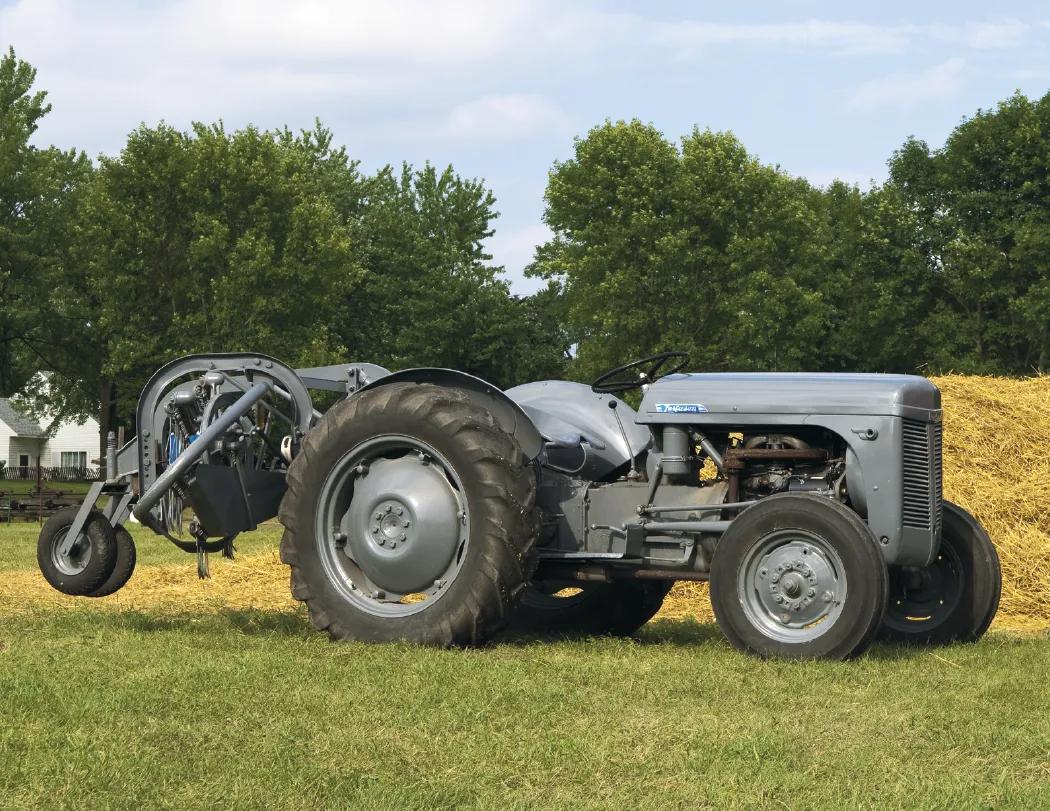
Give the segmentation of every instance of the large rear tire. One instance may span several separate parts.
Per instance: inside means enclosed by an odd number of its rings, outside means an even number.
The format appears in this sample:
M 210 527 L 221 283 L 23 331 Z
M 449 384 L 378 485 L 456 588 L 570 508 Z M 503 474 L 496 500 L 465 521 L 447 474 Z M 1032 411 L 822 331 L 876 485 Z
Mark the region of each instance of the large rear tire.
M 635 633 L 657 613 L 674 582 L 658 580 L 646 581 L 621 580 L 605 583 L 557 583 L 537 582 L 529 586 L 513 614 L 509 625 L 512 632 L 590 636 L 628 636 Z
M 403 641 L 435 646 L 472 645 L 484 642 L 503 626 L 533 572 L 538 524 L 534 512 L 536 482 L 533 468 L 512 435 L 501 429 L 492 415 L 462 391 L 430 384 L 394 383 L 356 395 L 332 408 L 308 435 L 288 471 L 288 491 L 281 505 L 280 519 L 285 527 L 280 556 L 291 568 L 292 595 L 307 605 L 313 625 L 338 640 Z
M 732 646 L 763 657 L 830 659 L 845 659 L 861 655 L 878 632 L 887 599 L 887 568 L 878 543 L 868 526 L 843 504 L 825 497 L 788 493 L 766 497 L 736 518 L 719 541 L 712 561 L 711 598 L 716 619 Z
M 1001 573 L 998 555 L 987 533 L 971 514 L 953 503 L 944 502 L 941 545 L 936 558 L 930 565 L 921 569 L 891 568 L 890 573 L 890 595 L 880 636 L 886 640 L 923 645 L 934 645 L 976 641 L 986 632 L 997 611 L 1001 594 Z

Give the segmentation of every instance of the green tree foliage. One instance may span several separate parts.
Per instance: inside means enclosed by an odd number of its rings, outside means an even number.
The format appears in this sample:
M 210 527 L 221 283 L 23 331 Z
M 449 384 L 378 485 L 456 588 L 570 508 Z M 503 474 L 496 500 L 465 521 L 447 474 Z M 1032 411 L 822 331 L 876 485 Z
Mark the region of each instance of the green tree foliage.
M 340 297 L 362 276 L 350 251 L 350 230 L 330 200 L 326 186 L 335 174 L 346 187 L 358 182 L 356 168 L 343 151 L 331 149 L 329 134 L 322 129 L 297 135 L 248 129 L 229 134 L 220 126 L 197 125 L 190 134 L 162 125 L 134 131 L 118 158 L 103 158 L 81 203 L 75 257 L 54 292 L 54 307 L 68 310 L 69 321 L 83 324 L 76 360 L 82 385 L 62 391 L 68 410 L 83 412 L 100 398 L 103 433 L 119 413 L 129 414 L 140 387 L 155 368 L 179 355 L 192 352 L 252 349 L 296 362 L 334 355 L 338 345 L 331 328 L 339 312 Z
M 44 91 L 32 91 L 36 71 L 10 49 L 0 59 L 0 395 L 9 395 L 24 385 L 33 371 L 42 367 L 61 368 L 60 353 L 54 348 L 54 333 L 67 327 L 49 307 L 49 291 L 56 273 L 68 259 L 74 227 L 73 218 L 79 191 L 90 175 L 91 165 L 83 154 L 51 148 L 40 149 L 29 142 L 49 108 Z
M 666 348 L 685 348 L 699 368 L 800 368 L 808 365 L 823 332 L 820 251 L 811 236 L 822 225 L 810 186 L 752 158 L 732 134 L 695 130 L 676 147 L 653 127 L 634 121 L 603 124 L 577 142 L 574 158 L 554 166 L 547 192 L 546 220 L 556 237 L 539 252 L 530 272 L 562 284 L 568 325 L 579 344 L 578 374 L 589 375 L 630 358 Z
M 495 198 L 479 181 L 461 179 L 450 167 L 441 172 L 429 165 L 417 171 L 406 165 L 399 172 L 387 167 L 366 181 L 363 200 L 354 229 L 354 253 L 365 273 L 362 284 L 352 290 L 338 334 L 356 356 L 396 368 L 436 366 L 460 369 L 504 386 L 561 373 L 568 344 L 542 304 L 551 296 L 528 299 L 512 298 L 500 268 L 488 264 L 492 257 L 483 251 L 483 241 L 492 234 Z
M 992 110 L 982 110 L 958 126 L 942 149 L 932 150 L 924 142 L 911 139 L 890 160 L 891 181 L 917 213 L 916 241 L 924 254 L 938 293 L 931 319 L 935 365 L 979 372 L 1022 373 L 1047 370 L 1050 365 L 1050 124 L 1050 93 L 1035 102 L 1018 93 Z
M 1035 103 L 1018 94 L 991 112 L 981 112 L 958 127 L 940 151 L 912 139 L 890 160 L 891 180 L 866 192 L 839 182 L 819 190 L 753 158 L 732 134 L 695 130 L 676 144 L 642 122 L 606 122 L 576 142 L 574 157 L 553 167 L 548 185 L 546 219 L 555 237 L 539 250 L 530 271 L 560 286 L 570 337 L 580 347 L 574 373 L 583 378 L 634 357 L 669 348 L 689 350 L 696 368 L 910 371 L 957 370 L 1018 373 L 1045 370 L 1050 359 L 1050 204 L 1050 95 Z

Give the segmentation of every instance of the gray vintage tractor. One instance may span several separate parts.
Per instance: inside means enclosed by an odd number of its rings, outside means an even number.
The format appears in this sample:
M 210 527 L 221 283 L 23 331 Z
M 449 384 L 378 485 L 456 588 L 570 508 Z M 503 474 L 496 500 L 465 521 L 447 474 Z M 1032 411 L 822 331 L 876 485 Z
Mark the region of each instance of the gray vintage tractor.
M 604 373 L 592 386 L 563 381 L 535 382 L 504 391 L 470 375 L 446 369 L 387 370 L 365 362 L 296 371 L 272 358 L 255 354 L 200 355 L 180 359 L 160 369 L 146 385 L 136 411 L 138 436 L 118 451 L 111 438 L 106 481 L 94 484 L 83 504 L 55 515 L 42 529 L 37 556 L 46 580 L 66 594 L 103 597 L 125 585 L 134 567 L 134 543 L 122 526 L 129 514 L 197 558 L 201 576 L 207 575 L 209 553 L 233 554 L 234 537 L 277 515 L 285 528 L 280 557 L 290 567 L 292 595 L 306 604 L 312 623 L 335 639 L 400 640 L 443 646 L 481 644 L 505 627 L 572 634 L 631 634 L 654 616 L 675 580 L 710 580 L 715 618 L 734 647 L 764 656 L 842 659 L 860 654 L 879 633 L 896 640 L 931 644 L 975 640 L 987 629 L 996 611 L 1001 587 L 998 559 L 987 534 L 966 511 L 941 499 L 941 401 L 937 388 L 921 377 L 853 374 L 683 374 L 685 355 L 669 351 Z M 615 395 L 642 388 L 638 411 Z M 309 392 L 335 403 L 322 415 Z

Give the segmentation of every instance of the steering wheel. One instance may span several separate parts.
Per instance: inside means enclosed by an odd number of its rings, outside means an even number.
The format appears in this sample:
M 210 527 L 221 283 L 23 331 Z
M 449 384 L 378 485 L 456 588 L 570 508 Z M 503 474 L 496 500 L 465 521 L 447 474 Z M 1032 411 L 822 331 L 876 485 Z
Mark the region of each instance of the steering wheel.
M 681 371 L 688 362 L 688 354 L 680 351 L 669 351 L 633 361 L 605 372 L 591 384 L 592 392 L 614 394 L 629 391 L 654 382 L 661 377 Z M 616 380 L 615 378 L 645 367 L 633 380 Z M 661 371 L 668 363 L 678 360 L 668 371 Z

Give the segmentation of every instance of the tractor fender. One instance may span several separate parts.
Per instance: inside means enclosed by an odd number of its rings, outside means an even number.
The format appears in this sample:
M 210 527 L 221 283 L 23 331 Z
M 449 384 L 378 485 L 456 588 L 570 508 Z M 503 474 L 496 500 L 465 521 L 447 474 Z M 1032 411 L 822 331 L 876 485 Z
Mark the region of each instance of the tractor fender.
M 541 434 L 526 413 L 498 387 L 482 379 L 457 370 L 423 367 L 407 369 L 385 375 L 363 387 L 352 396 L 393 383 L 404 382 L 428 383 L 462 390 L 483 407 L 489 411 L 502 429 L 514 437 L 530 461 L 539 456 L 543 448 L 543 440 Z

